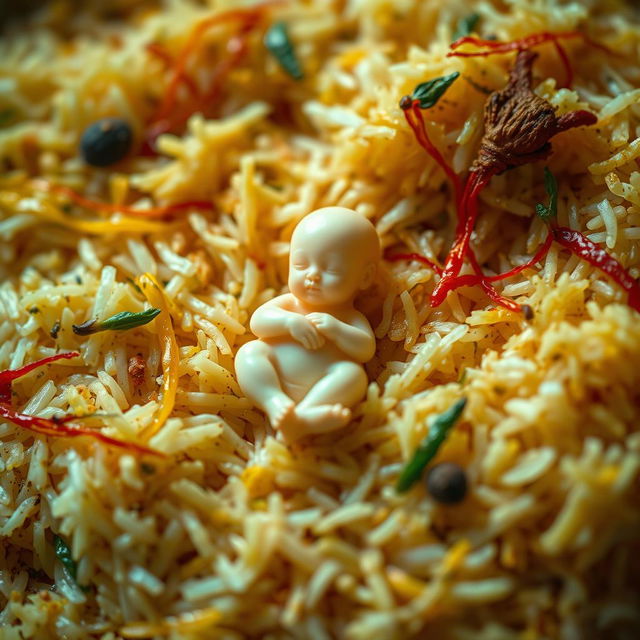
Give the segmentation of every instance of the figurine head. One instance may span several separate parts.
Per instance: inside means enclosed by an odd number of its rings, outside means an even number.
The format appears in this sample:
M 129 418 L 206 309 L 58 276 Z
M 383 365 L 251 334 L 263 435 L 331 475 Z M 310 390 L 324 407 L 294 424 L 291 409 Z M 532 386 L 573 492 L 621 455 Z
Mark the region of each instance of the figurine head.
M 300 221 L 293 233 L 290 252 L 289 287 L 292 294 L 307 305 L 319 308 L 333 307 L 350 303 L 359 289 L 365 289 L 373 283 L 380 255 L 380 247 L 377 233 L 371 222 L 353 210 L 341 207 L 326 207 L 312 212 Z

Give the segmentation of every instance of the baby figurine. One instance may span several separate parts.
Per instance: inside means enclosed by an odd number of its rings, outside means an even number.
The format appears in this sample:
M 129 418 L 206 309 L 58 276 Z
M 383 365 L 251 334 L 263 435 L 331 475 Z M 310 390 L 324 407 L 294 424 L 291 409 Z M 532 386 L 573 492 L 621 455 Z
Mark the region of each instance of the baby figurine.
M 267 413 L 273 427 L 289 442 L 308 434 L 325 433 L 345 426 L 351 418 L 351 408 L 365 396 L 367 385 L 367 377 L 362 365 L 374 356 L 375 338 L 369 322 L 352 304 L 358 290 L 368 288 L 374 281 L 380 256 L 380 246 L 375 228 L 367 219 L 352 210 L 340 207 L 326 207 L 310 213 L 296 226 L 291 241 L 288 285 L 291 291 L 266 303 L 256 310 L 250 321 L 251 329 L 258 339 L 245 344 L 238 351 L 235 362 L 238 381 L 243 393 Z

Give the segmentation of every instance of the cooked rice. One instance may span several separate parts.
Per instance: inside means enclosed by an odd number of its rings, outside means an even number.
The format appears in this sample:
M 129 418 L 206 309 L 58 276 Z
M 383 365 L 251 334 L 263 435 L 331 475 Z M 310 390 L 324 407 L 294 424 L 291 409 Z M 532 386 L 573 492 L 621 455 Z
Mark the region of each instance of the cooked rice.
M 498 640 L 636 638 L 640 635 L 640 432 L 640 323 L 619 288 L 593 267 L 553 246 L 542 264 L 507 281 L 502 292 L 535 309 L 533 320 L 491 306 L 478 288 L 459 289 L 435 310 L 427 304 L 435 283 L 433 272 L 412 262 L 385 263 L 376 286 L 359 301 L 379 339 L 367 396 L 345 430 L 288 448 L 276 439 L 265 418 L 240 392 L 233 372 L 233 354 L 251 337 L 247 323 L 255 308 L 284 290 L 291 230 L 307 212 L 327 204 L 352 207 L 375 223 L 384 248 L 402 242 L 408 249 L 442 261 L 451 242 L 456 212 L 444 175 L 414 141 L 397 101 L 424 80 L 457 70 L 463 74 L 436 108 L 425 112 L 429 133 L 459 173 L 469 168 L 482 132 L 483 94 L 467 82 L 495 89 L 504 86 L 512 56 L 445 58 L 456 23 L 472 10 L 480 14 L 480 32 L 506 41 L 539 31 L 584 31 L 617 51 L 615 57 L 571 39 L 566 44 L 576 72 L 574 90 L 557 88 L 562 72 L 551 44 L 542 47 L 535 68 L 535 89 L 562 112 L 584 107 L 600 115 L 598 125 L 558 135 L 549 164 L 559 182 L 558 223 L 582 230 L 640 277 L 640 69 L 637 58 L 640 36 L 637 9 L 622 2 L 375 0 L 289 2 L 272 7 L 271 16 L 286 21 L 307 77 L 295 84 L 265 52 L 258 33 L 242 66 L 229 75 L 216 120 L 193 114 L 182 136 L 162 135 L 159 158 L 132 157 L 114 171 L 89 169 L 77 157 L 78 138 L 87 125 L 106 114 L 125 117 L 139 136 L 167 86 L 168 71 L 143 46 L 157 40 L 175 57 L 202 18 L 238 4 L 230 0 L 86 3 L 57 0 L 6 31 L 0 43 L 0 113 L 10 114 L 0 130 L 0 369 L 13 368 L 59 351 L 80 350 L 83 364 L 63 360 L 14 382 L 13 406 L 41 416 L 104 414 L 100 425 L 111 436 L 138 442 L 158 414 L 163 365 L 156 321 L 134 330 L 76 337 L 70 325 L 146 307 L 131 281 L 148 272 L 163 284 L 179 350 L 178 385 L 173 412 L 148 443 L 168 457 L 143 459 L 89 440 L 39 437 L 7 422 L 0 425 L 0 638 L 229 638 Z M 480 262 L 495 273 L 526 262 L 544 238 L 544 226 L 533 214 L 534 202 L 545 201 L 541 166 L 536 163 L 495 178 L 483 194 L 475 241 Z M 460 506 L 439 507 L 421 487 L 401 496 L 393 489 L 399 470 L 427 432 L 429 420 L 463 394 L 469 398 L 464 418 L 436 458 L 457 462 L 467 470 L 471 493 Z M 123 216 L 63 213 L 48 193 L 31 189 L 34 176 L 68 185 L 90 198 L 145 207 L 205 199 L 215 204 L 215 213 L 184 212 L 172 223 Z M 203 87 L 232 30 L 213 27 L 189 72 Z M 66 539 L 78 564 L 75 581 L 53 553 L 54 533 Z M 127 362 L 139 352 L 146 366 L 141 386 L 131 383 Z

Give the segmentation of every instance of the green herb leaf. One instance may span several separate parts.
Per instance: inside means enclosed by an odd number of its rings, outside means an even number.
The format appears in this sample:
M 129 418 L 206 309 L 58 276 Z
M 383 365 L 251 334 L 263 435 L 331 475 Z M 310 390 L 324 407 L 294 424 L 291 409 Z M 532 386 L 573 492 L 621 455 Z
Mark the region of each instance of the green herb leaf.
M 91 320 L 79 325 L 72 325 L 73 332 L 77 335 L 85 336 L 108 330 L 123 331 L 142 326 L 152 321 L 161 311 L 156 308 L 149 308 L 144 311 L 136 313 L 127 311 L 116 314 L 102 322 Z
M 16 113 L 15 109 L 7 108 L 0 111 L 0 127 L 3 127 L 9 124 L 14 117 L 15 117 Z
M 264 44 L 269 51 L 276 59 L 282 68 L 292 77 L 296 80 L 301 80 L 304 76 L 303 72 L 288 34 L 287 25 L 283 22 L 276 22 L 267 31 L 264 38 Z
M 546 166 L 544 169 L 544 179 L 546 192 L 549 196 L 549 203 L 548 207 L 538 202 L 535 206 L 536 213 L 543 221 L 548 222 L 551 218 L 555 218 L 557 215 L 558 187 L 556 178 Z
M 406 492 L 419 480 L 430 461 L 434 458 L 449 432 L 461 415 L 467 402 L 466 398 L 462 398 L 455 403 L 446 411 L 436 417 L 430 429 L 428 434 L 404 468 L 396 485 L 396 492 Z
M 55 554 L 74 581 L 83 592 L 87 593 L 90 590 L 88 586 L 79 585 L 77 582 L 77 564 L 73 559 L 71 551 L 68 545 L 61 537 L 54 533 L 53 541 L 54 539 L 54 550 Z
M 452 84 L 459 76 L 459 72 L 455 72 L 449 75 L 436 78 L 420 84 L 415 88 L 411 96 L 412 100 L 418 100 L 420 104 L 420 108 L 425 109 L 433 107 Z
M 53 539 L 54 541 L 54 551 L 56 556 L 67 570 L 75 582 L 77 575 L 77 563 L 73 560 L 71 550 L 65 541 L 59 535 L 54 535 Z
M 474 30 L 481 16 L 477 13 L 472 13 L 463 17 L 458 21 L 456 29 L 453 36 L 453 40 L 455 41 L 462 37 L 470 35 Z

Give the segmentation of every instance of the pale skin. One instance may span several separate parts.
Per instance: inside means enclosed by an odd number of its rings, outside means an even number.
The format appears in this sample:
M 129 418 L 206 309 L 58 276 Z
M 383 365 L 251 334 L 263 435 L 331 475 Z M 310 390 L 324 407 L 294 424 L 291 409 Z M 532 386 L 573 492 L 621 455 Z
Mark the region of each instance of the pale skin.
M 351 410 L 366 394 L 367 378 L 362 365 L 374 355 L 375 338 L 369 322 L 352 304 L 358 290 L 368 287 L 374 280 L 379 252 L 377 236 L 372 225 L 358 214 L 348 209 L 332 207 L 310 213 L 296 228 L 291 241 L 289 284 L 290 292 L 271 300 L 256 310 L 251 319 L 251 329 L 258 339 L 244 345 L 238 352 L 235 365 L 239 383 L 244 393 L 266 412 L 272 425 L 289 442 L 310 434 L 326 433 L 344 427 L 351 419 Z

